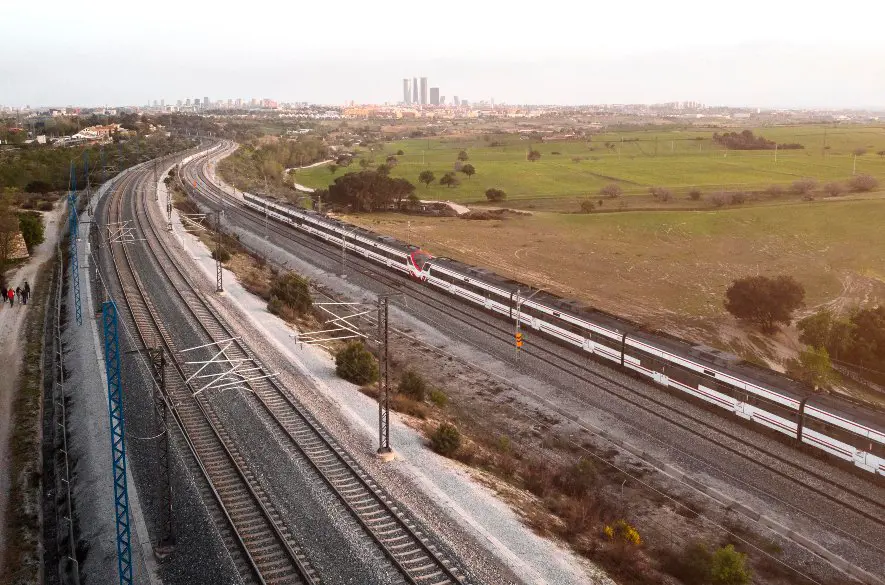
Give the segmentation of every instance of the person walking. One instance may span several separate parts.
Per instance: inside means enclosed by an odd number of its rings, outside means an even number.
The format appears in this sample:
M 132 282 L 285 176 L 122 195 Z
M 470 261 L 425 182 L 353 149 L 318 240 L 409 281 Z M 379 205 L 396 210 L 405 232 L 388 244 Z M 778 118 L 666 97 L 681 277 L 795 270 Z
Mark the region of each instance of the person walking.
M 10 304 L 10 306 L 14 306 L 14 297 L 15 293 L 13 289 L 9 288 L 7 292 L 7 298 Z
M 24 304 L 27 304 L 31 294 L 31 291 L 30 286 L 27 280 L 26 280 L 24 284 L 23 290 L 24 296 L 23 295 Z
M 25 304 L 24 301 L 23 296 L 23 292 L 20 286 L 17 286 L 15 290 L 15 295 L 18 297 L 20 304 Z

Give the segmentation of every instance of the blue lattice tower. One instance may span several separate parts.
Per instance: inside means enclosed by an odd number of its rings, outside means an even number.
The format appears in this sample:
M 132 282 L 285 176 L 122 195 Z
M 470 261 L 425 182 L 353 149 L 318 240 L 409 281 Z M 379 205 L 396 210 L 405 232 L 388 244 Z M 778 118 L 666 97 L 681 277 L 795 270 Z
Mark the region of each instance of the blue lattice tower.
M 120 367 L 120 359 L 117 320 L 117 309 L 114 301 L 108 301 L 102 304 L 102 315 L 106 369 L 108 388 L 108 397 L 112 455 L 116 527 L 116 538 L 119 580 L 121 585 L 129 585 L 133 584 L 130 532 L 128 490 L 126 472 L 125 429 L 123 411 L 123 402 Z
M 73 288 L 76 320 L 78 325 L 82 325 L 82 314 L 81 299 L 80 280 L 77 239 L 78 239 L 78 223 L 76 185 L 75 167 L 72 160 L 70 171 L 70 183 L 69 202 L 70 212 L 69 219 L 71 270 L 71 283 Z

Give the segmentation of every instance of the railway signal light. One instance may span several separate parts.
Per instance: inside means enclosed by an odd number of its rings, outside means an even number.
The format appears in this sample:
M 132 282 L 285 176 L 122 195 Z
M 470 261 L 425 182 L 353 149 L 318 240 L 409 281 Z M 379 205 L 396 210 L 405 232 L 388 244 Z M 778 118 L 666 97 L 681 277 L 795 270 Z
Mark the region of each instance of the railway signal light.
M 515 335 L 515 339 L 516 347 L 520 349 L 523 345 L 523 334 L 520 332 L 516 332 Z

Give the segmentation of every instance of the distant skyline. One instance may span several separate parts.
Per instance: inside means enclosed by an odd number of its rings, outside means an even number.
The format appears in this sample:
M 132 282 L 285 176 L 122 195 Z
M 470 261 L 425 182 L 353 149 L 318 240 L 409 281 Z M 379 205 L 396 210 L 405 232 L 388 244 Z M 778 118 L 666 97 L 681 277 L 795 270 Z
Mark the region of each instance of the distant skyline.
M 858 0 L 841 12 L 811 10 L 807 5 L 751 0 L 723 9 L 695 0 L 676 3 L 637 2 L 614 5 L 555 2 L 501 8 L 498 2 L 477 0 L 456 23 L 428 6 L 393 0 L 381 11 L 366 11 L 359 3 L 343 0 L 331 14 L 327 6 L 273 2 L 216 6 L 208 12 L 203 3 L 180 3 L 158 0 L 143 6 L 95 0 L 86 11 L 71 10 L 70 4 L 52 0 L 41 3 L 38 17 L 32 5 L 18 3 L 0 8 L 0 105 L 141 105 L 165 98 L 167 104 L 195 95 L 217 98 L 258 98 L 332 104 L 401 102 L 402 79 L 420 74 L 445 95 L 516 104 L 655 103 L 696 100 L 705 104 L 756 107 L 885 108 L 885 37 L 877 30 L 885 15 L 881 2 Z

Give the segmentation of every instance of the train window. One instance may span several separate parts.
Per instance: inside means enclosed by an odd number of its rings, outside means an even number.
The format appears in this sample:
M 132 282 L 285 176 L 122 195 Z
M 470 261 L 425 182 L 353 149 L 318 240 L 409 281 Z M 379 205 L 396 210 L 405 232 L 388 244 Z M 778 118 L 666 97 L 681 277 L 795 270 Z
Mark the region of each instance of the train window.
M 712 371 L 707 369 L 705 369 L 703 370 L 704 374 L 705 374 L 712 377 L 715 377 L 716 373 Z

